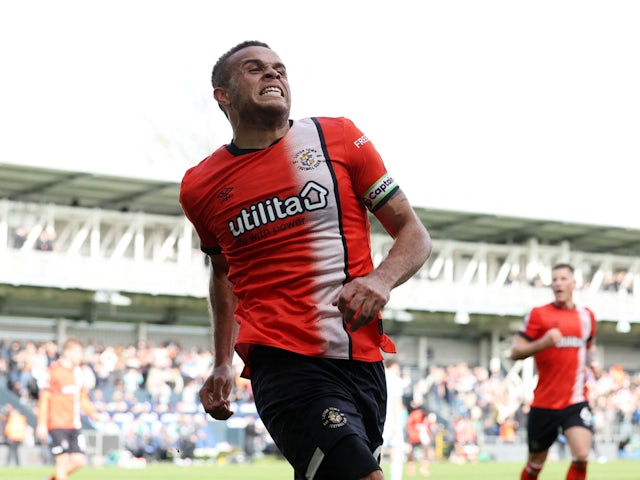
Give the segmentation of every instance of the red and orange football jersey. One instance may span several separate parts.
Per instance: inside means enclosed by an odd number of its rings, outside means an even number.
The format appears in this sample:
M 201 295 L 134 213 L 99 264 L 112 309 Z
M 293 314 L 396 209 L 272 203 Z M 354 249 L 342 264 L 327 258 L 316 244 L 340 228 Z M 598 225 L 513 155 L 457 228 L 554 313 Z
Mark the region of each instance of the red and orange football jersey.
M 186 173 L 182 182 L 180 201 L 184 211 L 199 235 L 202 250 L 207 253 L 224 253 L 230 266 L 228 276 L 238 300 L 235 316 L 240 325 L 236 349 L 245 361 L 250 344 L 268 345 L 312 356 L 369 361 L 382 360 L 380 348 L 393 351 L 393 344 L 382 331 L 382 321 L 374 321 L 353 333 L 347 331 L 337 308 L 330 304 L 344 283 L 372 271 L 368 211 L 375 211 L 398 191 L 398 185 L 388 174 L 378 153 L 370 141 L 350 120 L 343 118 L 311 118 L 292 122 L 290 129 L 283 138 L 266 149 L 240 150 L 232 144 L 223 146 Z
M 40 392 L 38 408 L 38 424 L 46 424 L 48 429 L 81 429 L 81 412 L 83 411 L 92 417 L 96 416 L 95 411 L 91 403 L 85 385 L 81 366 L 66 367 L 61 361 L 55 362 L 49 367 L 47 379 Z
M 532 406 L 540 408 L 559 409 L 581 402 L 587 401 L 586 372 L 586 358 L 587 350 L 596 333 L 596 321 L 594 313 L 586 307 L 577 307 L 573 309 L 560 309 L 551 303 L 540 307 L 533 308 L 527 315 L 519 334 L 530 340 L 535 340 L 543 336 L 546 331 L 555 327 L 561 330 L 562 339 L 559 345 L 537 352 L 534 357 L 538 373 L 538 381 L 534 394 Z

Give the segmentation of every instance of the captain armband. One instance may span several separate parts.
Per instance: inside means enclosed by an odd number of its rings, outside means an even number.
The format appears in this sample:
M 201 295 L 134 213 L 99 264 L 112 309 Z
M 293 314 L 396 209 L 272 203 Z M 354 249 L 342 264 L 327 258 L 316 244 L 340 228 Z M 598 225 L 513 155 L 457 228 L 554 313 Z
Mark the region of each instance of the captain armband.
M 395 180 L 386 173 L 376 181 L 364 194 L 362 198 L 367 208 L 372 212 L 373 212 L 383 205 L 388 200 L 398 191 L 399 187 Z

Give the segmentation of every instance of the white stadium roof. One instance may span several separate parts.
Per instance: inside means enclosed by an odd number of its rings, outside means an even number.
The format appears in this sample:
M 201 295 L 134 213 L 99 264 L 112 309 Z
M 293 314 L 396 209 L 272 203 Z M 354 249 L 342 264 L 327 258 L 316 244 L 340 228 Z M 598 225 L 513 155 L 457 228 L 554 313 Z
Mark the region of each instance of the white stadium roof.
M 167 215 L 183 215 L 178 200 L 179 182 L 90 173 L 42 168 L 0 163 L 0 197 L 14 201 L 75 206 Z M 624 255 L 640 255 L 640 230 L 606 225 L 564 222 L 551 220 L 426 208 L 415 209 L 434 238 L 502 244 L 521 243 L 529 238 L 537 238 L 540 243 L 554 245 L 564 241 L 570 242 L 573 250 Z

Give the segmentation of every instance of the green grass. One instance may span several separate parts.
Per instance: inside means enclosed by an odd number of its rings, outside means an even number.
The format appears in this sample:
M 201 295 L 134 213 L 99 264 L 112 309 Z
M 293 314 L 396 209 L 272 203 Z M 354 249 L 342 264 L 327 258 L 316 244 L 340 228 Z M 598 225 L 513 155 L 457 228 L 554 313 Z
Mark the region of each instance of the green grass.
M 205 478 L 221 480 L 293 480 L 292 470 L 286 462 L 270 458 L 264 458 L 252 464 L 221 465 L 217 464 L 182 466 L 171 464 L 150 464 L 144 468 L 130 469 L 115 467 L 86 467 L 73 474 L 71 480 L 201 480 Z M 523 464 L 510 462 L 485 462 L 487 463 L 457 465 L 446 463 L 433 463 L 429 480 L 514 480 L 518 478 Z M 638 480 L 640 462 L 631 460 L 615 460 L 602 464 L 590 461 L 587 480 Z M 42 480 L 52 474 L 52 467 L 0 467 L 0 478 L 10 480 Z M 564 479 L 569 461 L 548 462 L 538 480 Z M 404 479 L 412 478 L 405 474 Z M 386 473 L 387 466 L 383 465 Z M 416 479 L 425 478 L 417 476 Z

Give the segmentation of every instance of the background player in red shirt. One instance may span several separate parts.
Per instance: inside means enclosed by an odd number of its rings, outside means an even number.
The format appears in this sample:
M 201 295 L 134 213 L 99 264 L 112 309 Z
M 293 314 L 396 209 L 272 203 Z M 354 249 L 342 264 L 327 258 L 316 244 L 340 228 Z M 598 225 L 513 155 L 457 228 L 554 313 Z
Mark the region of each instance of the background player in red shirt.
M 291 94 L 285 66 L 277 54 L 264 42 L 242 42 L 220 57 L 212 72 L 213 96 L 231 124 L 234 138 L 187 172 L 181 184 L 180 203 L 199 235 L 202 249 L 211 259 L 210 297 L 213 329 L 214 369 L 199 393 L 204 409 L 215 419 L 226 420 L 231 414 L 229 397 L 233 383 L 232 358 L 235 350 L 246 364 L 243 375 L 251 379 L 257 410 L 275 443 L 294 468 L 295 479 L 383 479 L 379 463 L 386 406 L 386 392 L 382 351 L 396 351 L 390 339 L 384 334 L 381 313 L 393 288 L 408 280 L 424 263 L 432 250 L 429 235 L 368 138 L 349 119 L 318 117 L 290 121 Z M 386 258 L 374 269 L 371 257 L 368 212 L 373 212 L 395 241 Z
M 55 475 L 50 480 L 67 480 L 71 474 L 86 463 L 85 446 L 84 438 L 81 432 L 81 410 L 91 418 L 97 420 L 99 416 L 92 404 L 87 391 L 81 366 L 84 356 L 83 344 L 76 338 L 70 337 L 64 342 L 60 358 L 49 367 L 46 385 L 40 391 L 38 402 L 38 410 L 36 436 L 46 445 L 49 435 L 51 439 L 51 451 L 55 458 Z
M 432 441 L 432 433 L 430 430 L 430 424 L 426 410 L 421 405 L 409 411 L 406 421 L 407 438 L 409 445 L 409 450 L 407 458 L 407 470 L 410 477 L 416 476 L 416 463 L 420 465 L 419 471 L 421 475 L 426 477 L 430 475 L 429 467 L 430 459 L 430 453 Z
M 534 308 L 526 315 L 524 324 L 513 341 L 511 356 L 514 360 L 523 359 L 533 355 L 538 373 L 538 380 L 528 420 L 528 461 L 521 474 L 521 480 L 533 480 L 537 478 L 546 460 L 549 449 L 561 430 L 567 439 L 573 459 L 567 474 L 566 480 L 582 480 L 586 478 L 588 456 L 591 450 L 593 431 L 592 414 L 588 403 L 586 381 L 586 368 L 591 368 L 596 376 L 600 375 L 595 343 L 596 327 L 595 314 L 588 308 L 576 306 L 573 299 L 573 292 L 576 286 L 573 267 L 568 264 L 558 264 L 553 267 L 551 287 L 555 298 L 553 303 Z

